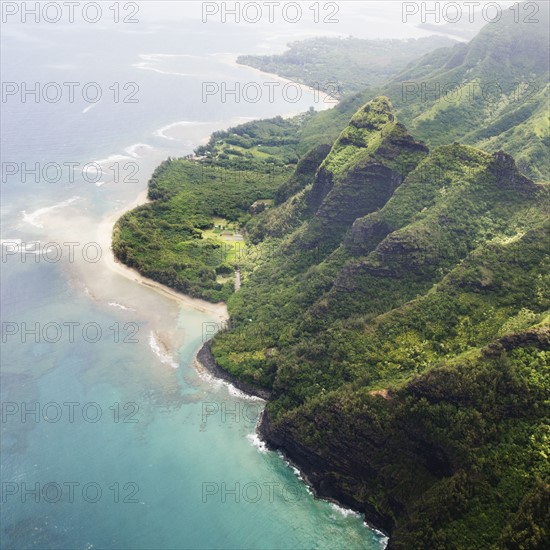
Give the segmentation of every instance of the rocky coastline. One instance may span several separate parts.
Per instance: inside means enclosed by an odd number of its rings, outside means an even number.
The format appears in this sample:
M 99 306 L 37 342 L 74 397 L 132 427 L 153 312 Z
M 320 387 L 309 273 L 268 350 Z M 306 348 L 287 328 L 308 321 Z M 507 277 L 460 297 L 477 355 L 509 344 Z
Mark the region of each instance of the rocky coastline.
M 268 411 L 264 409 L 257 427 L 258 434 L 271 450 L 280 451 L 288 462 L 299 470 L 303 480 L 311 489 L 315 497 L 332 502 L 337 505 L 363 514 L 366 524 L 389 538 L 394 528 L 394 523 L 392 518 L 380 513 L 371 505 L 357 500 L 337 487 L 331 480 L 331 474 L 335 469 L 335 465 L 331 465 L 324 459 L 291 437 L 291 435 L 275 428 L 271 422 Z M 267 401 L 271 398 L 271 393 L 264 389 L 258 388 L 250 384 L 243 382 L 220 367 L 212 354 L 210 342 L 206 342 L 197 353 L 196 360 L 200 366 L 210 374 L 227 382 L 249 395 L 261 398 Z M 386 550 L 392 550 L 391 539 L 386 546 Z

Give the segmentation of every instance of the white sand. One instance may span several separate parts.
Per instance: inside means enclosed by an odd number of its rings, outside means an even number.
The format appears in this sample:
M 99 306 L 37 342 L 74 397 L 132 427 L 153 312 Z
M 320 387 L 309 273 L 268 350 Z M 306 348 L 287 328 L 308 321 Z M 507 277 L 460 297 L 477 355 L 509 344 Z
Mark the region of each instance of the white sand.
M 110 215 L 102 221 L 98 228 L 97 241 L 101 246 L 103 250 L 109 250 L 109 253 L 105 255 L 105 263 L 110 270 L 122 276 L 139 284 L 153 289 L 157 292 L 172 299 L 178 303 L 188 307 L 214 315 L 221 321 L 226 321 L 229 317 L 226 304 L 222 302 L 215 304 L 202 300 L 190 297 L 166 286 L 143 276 L 133 269 L 116 260 L 111 249 L 111 243 L 113 227 L 118 219 L 126 212 L 148 202 L 147 195 L 147 191 L 143 191 L 136 199 L 123 210 Z
M 230 65 L 242 69 L 246 69 L 250 71 L 255 72 L 263 76 L 263 77 L 268 76 L 274 80 L 278 81 L 284 84 L 292 83 L 298 87 L 304 92 L 307 92 L 317 94 L 318 100 L 316 104 L 317 110 L 324 110 L 334 108 L 340 101 L 319 89 L 315 89 L 304 84 L 276 74 L 267 72 L 257 68 L 237 63 L 237 58 L 233 54 L 229 55 L 225 54 L 219 54 L 227 57 L 223 60 Z M 290 118 L 299 114 L 295 112 L 284 115 L 280 115 L 284 118 Z

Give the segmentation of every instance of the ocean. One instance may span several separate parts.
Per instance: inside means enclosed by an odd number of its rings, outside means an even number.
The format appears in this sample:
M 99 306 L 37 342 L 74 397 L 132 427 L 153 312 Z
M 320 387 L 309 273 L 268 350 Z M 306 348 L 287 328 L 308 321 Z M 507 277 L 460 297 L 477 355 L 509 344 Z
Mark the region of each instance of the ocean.
M 289 39 L 342 32 L 340 27 L 258 25 L 245 27 L 201 23 L 200 4 L 169 3 L 139 4 L 138 24 L 114 23 L 110 3 L 101 3 L 104 17 L 94 24 L 81 19 L 34 23 L 13 17 L 2 27 L 2 258 L 1 477 L 2 483 L 1 548 L 163 548 L 352 548 L 373 549 L 385 546 L 385 536 L 367 526 L 359 515 L 314 498 L 297 473 L 278 453 L 267 451 L 254 434 L 262 403 L 196 370 L 192 359 L 206 337 L 221 320 L 221 310 L 193 300 L 183 302 L 141 283 L 113 264 L 107 241 L 112 222 L 143 193 L 153 169 L 166 157 L 188 155 L 214 131 L 249 120 L 333 106 L 313 91 L 300 89 L 299 99 L 282 93 L 285 82 L 234 63 L 237 54 L 280 51 Z M 235 85 L 265 92 L 277 82 L 274 98 L 264 92 L 259 101 L 235 101 Z M 346 33 L 365 23 L 350 19 Z M 167 17 L 177 7 L 178 17 Z

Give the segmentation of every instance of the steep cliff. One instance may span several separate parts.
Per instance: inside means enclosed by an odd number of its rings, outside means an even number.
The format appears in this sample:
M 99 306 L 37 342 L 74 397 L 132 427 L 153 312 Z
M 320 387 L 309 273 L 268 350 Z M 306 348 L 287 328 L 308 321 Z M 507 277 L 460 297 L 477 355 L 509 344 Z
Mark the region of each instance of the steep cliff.
M 301 239 L 305 247 L 317 246 L 321 243 L 329 247 L 331 243 L 339 243 L 343 234 L 357 218 L 374 211 L 384 205 L 409 172 L 413 170 L 428 152 L 427 147 L 413 139 L 402 125 L 396 122 L 389 99 L 381 97 L 368 103 L 353 116 L 349 124 L 342 132 L 318 171 L 308 198 L 308 207 L 315 215 Z
M 271 253 L 229 305 L 240 331 L 221 334 L 212 341 L 212 352 L 222 368 L 235 377 L 272 393 L 260 429 L 266 440 L 300 466 L 318 494 L 361 510 L 371 522 L 391 534 L 391 548 L 514 548 L 542 548 L 550 533 L 544 506 L 550 479 L 547 458 L 550 384 L 548 326 L 550 304 L 549 285 L 550 203 L 548 186 L 536 184 L 520 173 L 513 158 L 504 152 L 488 153 L 463 144 L 443 145 L 429 152 L 423 144 L 414 141 L 396 119 L 386 98 L 379 98 L 361 108 L 341 134 L 308 186 L 266 215 L 272 219 L 300 204 L 301 220 L 273 243 Z

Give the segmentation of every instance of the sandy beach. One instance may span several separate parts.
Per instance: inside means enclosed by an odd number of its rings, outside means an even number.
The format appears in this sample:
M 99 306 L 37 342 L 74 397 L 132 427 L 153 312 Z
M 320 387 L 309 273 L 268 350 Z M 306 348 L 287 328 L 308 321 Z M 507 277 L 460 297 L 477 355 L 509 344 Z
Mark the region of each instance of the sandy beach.
M 103 250 L 108 250 L 108 253 L 104 255 L 105 265 L 113 272 L 141 285 L 152 289 L 161 294 L 170 298 L 179 304 L 213 315 L 221 322 L 226 321 L 229 317 L 226 304 L 222 302 L 215 304 L 202 300 L 190 297 L 166 286 L 143 276 L 135 270 L 116 260 L 111 249 L 111 243 L 113 228 L 117 220 L 126 212 L 148 202 L 147 195 L 147 190 L 144 190 L 129 204 L 123 209 L 110 215 L 104 219 L 98 227 L 97 240 Z
M 224 61 L 229 65 L 241 69 L 246 69 L 256 73 L 263 77 L 268 76 L 275 81 L 285 84 L 294 84 L 303 91 L 301 92 L 313 93 L 317 95 L 316 110 L 323 110 L 330 109 L 336 106 L 340 102 L 338 100 L 322 91 L 323 90 L 313 88 L 303 83 L 272 73 L 247 65 L 239 64 L 236 57 L 232 55 L 220 54 L 220 56 L 225 56 Z M 280 114 L 284 118 L 290 118 L 296 116 L 297 112 L 293 112 L 286 114 Z

